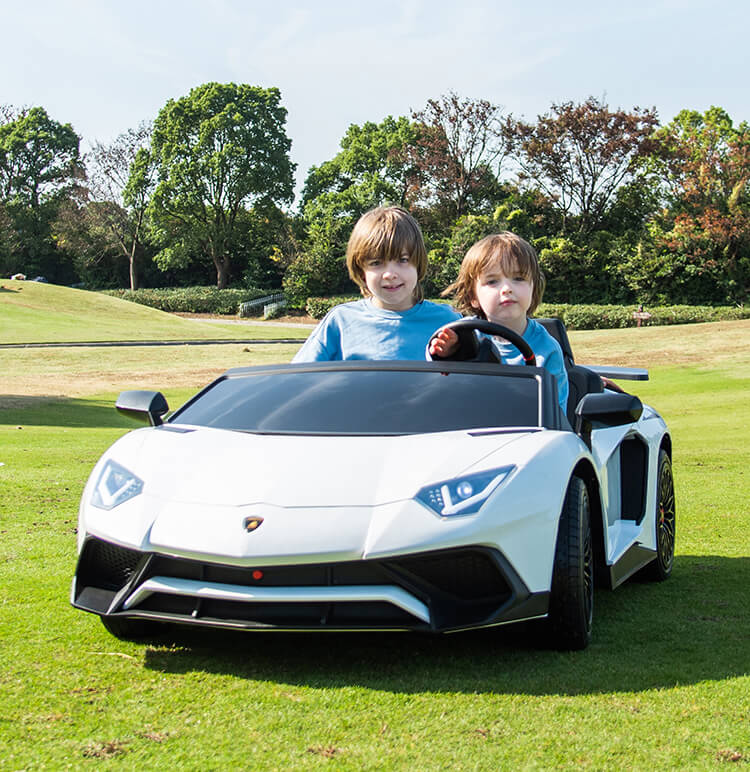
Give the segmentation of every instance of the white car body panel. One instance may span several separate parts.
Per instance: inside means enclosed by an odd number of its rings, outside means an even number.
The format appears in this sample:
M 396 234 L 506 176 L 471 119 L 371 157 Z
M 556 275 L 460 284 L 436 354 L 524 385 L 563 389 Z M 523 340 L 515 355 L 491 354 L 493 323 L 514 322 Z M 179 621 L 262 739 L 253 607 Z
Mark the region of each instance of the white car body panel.
M 161 475 L 146 483 L 143 494 L 119 506 L 117 513 L 83 505 L 80 534 L 89 533 L 124 546 L 198 559 L 221 555 L 224 563 L 263 566 L 280 561 L 309 562 L 338 561 L 399 555 L 416 550 L 444 549 L 471 542 L 503 548 L 504 553 L 535 592 L 549 584 L 557 523 L 565 489 L 574 464 L 585 455 L 585 448 L 571 432 L 535 431 L 528 433 L 472 434 L 455 432 L 433 435 L 386 437 L 295 437 L 296 457 L 284 454 L 290 438 L 247 434 L 195 427 L 189 432 L 139 430 L 124 436 L 104 456 L 91 475 L 94 480 L 106 460 L 111 457 L 143 479 L 157 463 Z M 456 476 L 456 458 L 460 459 L 461 472 L 515 465 L 516 469 L 477 514 L 442 518 L 413 498 L 419 489 L 414 479 L 438 480 Z M 264 518 L 263 528 L 253 534 L 243 530 L 244 519 L 255 516 Z M 260 461 L 248 470 L 246 458 Z M 546 485 L 536 484 L 541 475 Z
M 657 413 L 645 405 L 639 419 L 608 427 L 593 426 L 588 440 L 560 421 L 537 427 L 492 427 L 406 434 L 304 434 L 241 431 L 175 422 L 133 431 L 120 438 L 97 462 L 86 485 L 79 510 L 78 545 L 81 556 L 90 542 L 109 546 L 131 564 L 128 583 L 115 592 L 109 585 L 121 582 L 117 560 L 100 588 L 90 576 L 73 580 L 72 603 L 100 615 L 141 615 L 221 626 L 249 626 L 241 621 L 154 610 L 160 598 L 174 598 L 175 610 L 183 603 L 245 604 L 270 608 L 330 604 L 350 609 L 357 604 L 392 607 L 404 613 L 406 619 L 383 628 L 456 629 L 544 616 L 552 581 L 561 512 L 572 477 L 584 478 L 592 504 L 593 531 L 601 541 L 602 568 L 611 572 L 612 586 L 623 580 L 656 550 L 657 478 L 659 451 L 668 435 L 666 425 Z M 429 560 L 444 553 L 466 562 L 466 590 L 476 569 L 480 587 L 487 561 L 495 563 L 517 612 L 481 620 L 441 622 L 443 589 L 433 595 L 398 572 L 425 556 L 424 581 L 430 585 Z M 474 513 L 442 515 L 417 496 L 424 489 L 496 470 L 510 470 Z M 91 497 L 109 461 L 142 480 L 141 492 L 107 510 L 94 504 Z M 171 575 L 157 568 L 137 583 L 140 556 L 152 556 L 170 566 L 185 566 L 186 575 Z M 623 468 L 646 458 L 642 496 L 628 494 Z M 264 584 L 266 575 L 299 569 L 300 584 Z M 344 572 L 324 586 L 306 577 L 305 568 Z M 346 577 L 361 564 L 377 572 L 359 584 Z M 257 572 L 260 584 L 231 579 Z M 623 512 L 623 503 L 643 511 Z M 380 630 L 377 615 L 371 626 Z M 636 462 L 622 459 L 629 452 Z

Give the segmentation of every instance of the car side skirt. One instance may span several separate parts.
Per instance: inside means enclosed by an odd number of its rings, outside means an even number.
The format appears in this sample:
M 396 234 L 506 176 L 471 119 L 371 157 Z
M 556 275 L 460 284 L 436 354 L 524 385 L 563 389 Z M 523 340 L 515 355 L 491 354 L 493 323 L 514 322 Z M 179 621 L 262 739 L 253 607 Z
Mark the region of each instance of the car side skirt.
M 609 567 L 610 579 L 610 587 L 614 589 L 656 558 L 657 554 L 655 550 L 644 547 L 636 543 L 627 549 L 616 563 Z

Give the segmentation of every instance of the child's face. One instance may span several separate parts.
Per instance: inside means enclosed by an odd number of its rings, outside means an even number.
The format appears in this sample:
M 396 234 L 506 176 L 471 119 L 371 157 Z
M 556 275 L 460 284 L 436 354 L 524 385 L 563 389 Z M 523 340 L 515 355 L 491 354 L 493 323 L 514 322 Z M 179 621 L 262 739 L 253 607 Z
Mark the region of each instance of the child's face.
M 505 326 L 522 335 L 527 326 L 527 313 L 532 301 L 533 283 L 530 279 L 519 272 L 515 264 L 509 276 L 505 274 L 500 262 L 496 262 L 479 275 L 475 283 L 472 306 L 477 309 L 481 309 L 488 320 Z
M 418 281 L 418 274 L 416 266 L 411 262 L 410 257 L 407 253 L 403 253 L 399 259 L 387 261 L 382 258 L 373 258 L 367 261 L 364 267 L 364 276 L 366 285 L 372 297 L 373 304 L 381 309 L 397 311 L 404 311 L 414 306 L 415 289 Z

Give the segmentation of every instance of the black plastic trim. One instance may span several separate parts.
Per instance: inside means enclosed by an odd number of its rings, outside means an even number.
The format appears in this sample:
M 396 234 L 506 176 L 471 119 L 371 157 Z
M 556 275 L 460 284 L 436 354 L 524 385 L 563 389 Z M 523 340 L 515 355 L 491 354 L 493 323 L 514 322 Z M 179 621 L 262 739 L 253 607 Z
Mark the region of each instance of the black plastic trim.
M 101 615 L 253 629 L 406 629 L 439 632 L 489 626 L 542 616 L 548 611 L 548 593 L 531 593 L 505 556 L 496 550 L 480 546 L 469 546 L 382 559 L 323 564 L 265 567 L 264 586 L 287 586 L 390 583 L 401 587 L 429 606 L 431 623 L 427 624 L 388 604 L 349 602 L 309 604 L 300 603 L 258 604 L 220 601 L 203 603 L 191 596 L 151 596 L 138 608 L 121 611 L 123 601 L 147 578 L 159 575 L 200 579 L 217 582 L 254 584 L 249 578 L 250 568 L 209 563 L 124 548 L 89 536 L 81 553 L 75 579 L 72 603 L 74 607 Z M 120 577 L 120 586 L 113 586 L 115 577 Z M 100 587 L 99 569 L 105 586 Z M 109 562 L 116 563 L 116 568 L 110 569 Z

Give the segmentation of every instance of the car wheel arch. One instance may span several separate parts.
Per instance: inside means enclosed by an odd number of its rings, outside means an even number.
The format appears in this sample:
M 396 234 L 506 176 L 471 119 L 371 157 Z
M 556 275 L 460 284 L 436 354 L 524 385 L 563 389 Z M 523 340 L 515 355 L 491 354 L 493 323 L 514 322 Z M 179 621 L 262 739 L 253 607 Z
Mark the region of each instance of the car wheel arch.
M 672 459 L 672 440 L 670 434 L 665 432 L 661 440 L 659 449 L 662 450 L 663 449 L 667 454 L 671 463 Z

